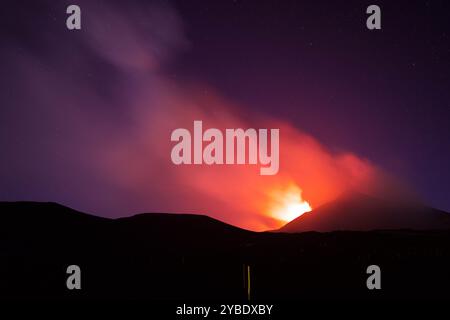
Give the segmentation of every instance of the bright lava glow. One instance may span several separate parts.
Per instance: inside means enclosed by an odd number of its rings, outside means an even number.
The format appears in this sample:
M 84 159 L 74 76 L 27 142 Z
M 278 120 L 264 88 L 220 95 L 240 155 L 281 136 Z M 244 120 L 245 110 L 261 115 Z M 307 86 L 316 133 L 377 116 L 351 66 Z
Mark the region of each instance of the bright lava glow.
M 290 185 L 287 189 L 282 192 L 277 191 L 272 194 L 274 201 L 274 205 L 270 211 L 270 215 L 280 220 L 288 222 L 298 217 L 306 212 L 312 211 L 312 207 L 310 205 L 307 201 L 303 200 L 301 195 L 302 191 L 300 188 L 295 185 Z

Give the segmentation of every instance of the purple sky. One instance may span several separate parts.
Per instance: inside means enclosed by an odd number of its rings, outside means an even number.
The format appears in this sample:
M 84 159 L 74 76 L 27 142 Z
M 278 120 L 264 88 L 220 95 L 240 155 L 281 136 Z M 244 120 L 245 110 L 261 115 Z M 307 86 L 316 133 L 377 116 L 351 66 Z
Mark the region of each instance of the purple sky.
M 178 103 L 192 84 L 197 92 L 213 92 L 243 109 L 242 113 L 259 114 L 286 121 L 315 138 L 333 152 L 350 151 L 405 181 L 430 205 L 450 212 L 450 132 L 448 124 L 450 116 L 450 23 L 448 17 L 450 6 L 447 1 L 376 1 L 382 9 L 382 31 L 368 31 L 365 26 L 367 1 L 240 1 L 76 1 L 82 7 L 82 30 L 72 32 L 65 28 L 65 1 L 12 1 L 4 5 L 1 14 L 2 21 L 0 59 L 2 74 L 0 78 L 0 200 L 25 200 L 56 201 L 81 209 L 105 215 L 116 215 L 154 209 L 148 203 L 171 203 L 171 185 L 156 170 L 148 184 L 158 184 L 158 194 L 150 194 L 144 203 L 140 195 L 130 192 L 133 186 L 113 181 L 99 158 L 114 151 L 114 145 L 127 146 L 125 138 L 140 137 L 142 125 L 133 114 L 145 102 L 152 106 L 145 112 L 148 117 L 155 120 L 174 96 Z M 122 165 L 132 167 L 137 164 L 128 162 Z M 152 137 L 146 142 L 152 147 Z

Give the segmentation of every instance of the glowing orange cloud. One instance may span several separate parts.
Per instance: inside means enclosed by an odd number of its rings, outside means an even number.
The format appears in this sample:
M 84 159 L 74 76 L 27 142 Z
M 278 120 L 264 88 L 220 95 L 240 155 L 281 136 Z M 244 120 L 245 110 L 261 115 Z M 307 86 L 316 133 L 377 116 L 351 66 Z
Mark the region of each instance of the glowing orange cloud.
M 111 207 L 127 208 L 130 213 L 156 211 L 206 214 L 237 226 L 254 230 L 264 230 L 278 228 L 288 220 L 328 201 L 350 188 L 370 188 L 377 175 L 372 163 L 351 153 L 334 153 L 314 138 L 286 121 L 265 117 L 259 113 L 249 112 L 247 108 L 225 98 L 204 83 L 174 80 L 164 72 L 164 66 L 180 48 L 187 48 L 189 44 L 183 33 L 182 23 L 174 11 L 167 7 L 157 8 L 149 7 L 147 12 L 152 18 L 140 14 L 142 9 L 129 12 L 93 6 L 89 12 L 97 18 L 92 23 L 92 29 L 86 36 L 85 44 L 101 59 L 113 66 L 121 79 L 113 83 L 114 103 L 121 106 L 116 108 L 122 112 L 119 126 L 114 121 L 105 122 L 103 117 L 97 117 L 86 108 L 86 115 L 77 116 L 98 130 L 90 155 L 89 164 L 95 162 L 93 170 L 97 175 L 96 179 L 106 185 L 115 194 L 104 200 Z M 173 144 L 170 139 L 173 130 L 179 128 L 190 128 L 195 120 L 202 120 L 205 129 L 216 128 L 223 130 L 230 128 L 278 128 L 280 133 L 279 172 L 273 176 L 260 176 L 258 166 L 244 165 L 220 166 L 199 165 L 177 166 L 172 163 L 170 155 Z M 86 88 L 86 100 L 96 103 L 100 98 L 94 89 Z M 121 39 L 126 39 L 126 47 L 116 41 L 118 33 Z M 110 26 L 116 26 L 111 33 Z M 297 101 L 300 108 L 303 102 Z M 144 22 L 138 19 L 146 17 Z
M 304 213 L 312 211 L 312 209 L 309 203 L 303 199 L 301 195 L 302 191 L 296 184 L 292 184 L 285 190 L 273 190 L 271 194 L 273 199 L 273 203 L 268 208 L 267 214 L 272 216 L 276 219 L 279 219 L 283 221 L 288 222 L 298 217 Z
M 175 84 L 159 80 L 157 103 L 154 96 L 142 94 L 132 107 L 134 114 L 132 120 L 135 125 L 132 132 L 116 140 L 107 148 L 106 161 L 109 178 L 114 180 L 120 187 L 127 189 L 145 202 L 146 194 L 159 195 L 161 202 L 150 201 L 142 210 L 149 211 L 203 213 L 241 227 L 254 230 L 274 229 L 280 227 L 288 221 L 336 197 L 341 193 L 349 189 L 371 186 L 376 170 L 369 162 L 351 153 L 334 154 L 312 137 L 302 132 L 286 122 L 262 117 L 258 114 L 243 114 L 238 106 L 223 99 L 210 88 L 207 94 L 195 86 L 181 88 Z M 258 166 L 244 165 L 223 166 L 217 165 L 201 165 L 179 166 L 173 165 L 170 156 L 173 143 L 169 140 L 172 129 L 190 127 L 195 119 L 202 119 L 205 128 L 280 128 L 280 169 L 278 174 L 273 176 L 260 176 Z M 151 99 L 153 100 L 151 108 L 145 103 Z

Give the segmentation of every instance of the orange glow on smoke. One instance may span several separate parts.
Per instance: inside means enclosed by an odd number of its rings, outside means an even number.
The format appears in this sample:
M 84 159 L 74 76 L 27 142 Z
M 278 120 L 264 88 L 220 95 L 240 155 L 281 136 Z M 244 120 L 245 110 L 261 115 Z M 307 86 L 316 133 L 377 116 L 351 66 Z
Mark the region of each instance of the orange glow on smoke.
M 306 212 L 312 211 L 312 208 L 309 203 L 302 198 L 302 191 L 296 184 L 291 184 L 287 189 L 282 191 L 278 190 L 274 191 L 271 195 L 273 200 L 273 203 L 269 210 L 268 214 L 274 218 L 286 222 L 292 221 L 293 220 Z
M 111 144 L 102 148 L 102 162 L 98 169 L 104 171 L 108 178 L 116 183 L 120 190 L 125 190 L 140 201 L 133 211 L 147 212 L 151 211 L 205 214 L 232 225 L 255 231 L 262 231 L 278 229 L 291 220 L 326 203 L 349 189 L 369 193 L 378 174 L 375 166 L 367 160 L 349 152 L 333 152 L 312 136 L 302 131 L 286 121 L 269 118 L 252 113 L 245 114 L 242 108 L 222 98 L 211 89 L 206 94 L 195 86 L 183 90 L 176 86 L 164 84 L 158 92 L 157 107 L 149 108 L 143 101 L 150 101 L 156 98 L 145 91 L 132 108 L 135 113 L 134 131 L 110 139 Z M 174 128 L 193 128 L 193 122 L 199 119 L 203 121 L 204 130 L 212 127 L 223 131 L 229 128 L 276 128 L 280 130 L 279 171 L 276 175 L 268 176 L 260 175 L 260 166 L 247 164 L 237 165 L 174 165 L 170 157 L 173 144 L 169 139 Z

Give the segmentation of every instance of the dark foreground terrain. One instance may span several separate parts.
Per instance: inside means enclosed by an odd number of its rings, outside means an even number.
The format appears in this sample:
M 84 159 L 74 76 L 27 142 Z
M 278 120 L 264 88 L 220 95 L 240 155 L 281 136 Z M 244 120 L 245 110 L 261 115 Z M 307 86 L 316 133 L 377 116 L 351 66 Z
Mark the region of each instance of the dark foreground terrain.
M 187 301 L 245 301 L 247 294 L 244 282 L 244 265 L 250 265 L 251 301 L 314 299 L 450 299 L 450 233 L 446 231 L 415 231 L 401 230 L 393 231 L 339 232 L 320 233 L 310 232 L 296 234 L 274 233 L 255 233 L 236 228 L 205 216 L 162 214 L 146 214 L 115 220 L 104 219 L 84 214 L 53 203 L 0 203 L 0 298 L 51 298 L 74 299 L 120 298 L 165 299 Z M 66 267 L 73 264 L 80 265 L 82 272 L 82 289 L 71 291 L 66 288 Z M 366 267 L 373 264 L 381 267 L 381 290 L 368 290 L 366 286 Z

